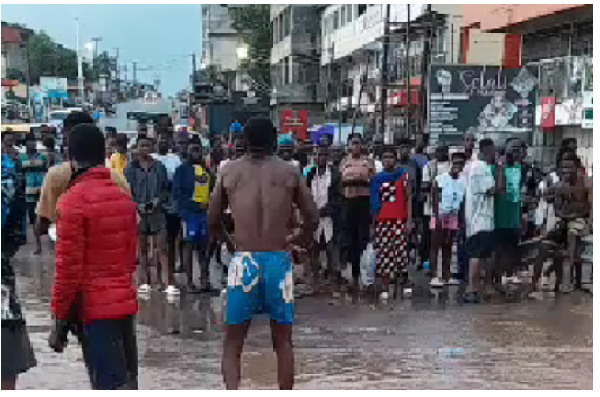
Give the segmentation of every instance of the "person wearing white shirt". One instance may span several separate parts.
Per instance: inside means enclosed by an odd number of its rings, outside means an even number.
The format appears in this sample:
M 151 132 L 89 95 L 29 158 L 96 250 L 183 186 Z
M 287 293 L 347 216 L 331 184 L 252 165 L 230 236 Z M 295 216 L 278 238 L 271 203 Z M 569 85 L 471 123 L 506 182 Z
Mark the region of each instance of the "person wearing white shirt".
M 437 176 L 446 173 L 450 170 L 449 153 L 448 146 L 442 145 L 435 148 L 435 159 L 431 160 L 423 167 L 422 174 L 422 180 L 421 187 L 423 203 L 423 230 L 419 256 L 424 263 L 431 259 L 431 234 L 429 228 L 431 217 L 431 190 L 432 184 Z
M 452 247 L 456 234 L 463 223 L 462 219 L 463 205 L 466 189 L 466 179 L 461 175 L 465 162 L 465 154 L 461 152 L 452 154 L 452 161 L 450 171 L 437 176 L 432 186 L 432 212 L 430 228 L 432 235 L 432 247 L 430 260 L 433 277 L 430 283 L 430 287 L 441 287 L 445 284 L 458 285 L 458 280 L 450 279 L 450 266 L 452 254 Z M 438 249 L 442 248 L 442 273 L 440 278 L 438 274 Z
M 481 140 L 479 144 L 480 154 L 480 159 L 473 162 L 466 180 L 465 211 L 465 216 L 467 243 L 467 250 L 469 257 L 469 283 L 464 299 L 466 303 L 478 303 L 480 299 L 480 269 L 481 263 L 490 260 L 493 250 L 495 178 L 490 168 L 495 159 L 495 150 L 494 143 L 491 139 L 487 138 Z M 491 269 L 488 265 L 486 269 L 486 280 L 489 285 L 491 281 Z

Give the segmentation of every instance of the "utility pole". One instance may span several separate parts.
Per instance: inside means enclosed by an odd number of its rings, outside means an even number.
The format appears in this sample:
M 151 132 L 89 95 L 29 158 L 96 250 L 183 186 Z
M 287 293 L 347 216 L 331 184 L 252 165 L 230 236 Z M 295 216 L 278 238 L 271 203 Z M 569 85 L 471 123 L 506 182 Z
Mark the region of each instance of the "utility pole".
M 410 57 L 410 45 L 411 41 L 410 32 L 411 25 L 410 16 L 410 4 L 407 4 L 407 13 L 406 36 L 405 35 L 406 43 L 406 82 L 407 100 L 406 123 L 406 138 L 411 138 L 411 114 L 412 110 L 411 85 Z
M 196 54 L 192 52 L 191 56 L 192 60 L 192 65 L 191 82 L 192 86 L 190 91 L 188 109 L 188 118 L 195 117 L 195 113 L 192 106 L 196 104 L 195 100 L 196 78 Z M 199 126 L 195 126 L 195 129 L 200 127 Z
M 426 85 L 429 79 L 429 68 L 431 61 L 431 47 L 434 34 L 436 27 L 436 16 L 432 13 L 430 4 L 427 4 L 425 24 L 426 23 L 424 32 L 425 38 L 423 48 L 422 61 L 420 94 L 421 104 L 420 108 L 421 110 L 421 125 L 414 137 L 422 142 L 424 137 L 424 129 L 426 125 L 425 121 L 428 116 L 428 110 L 426 96 Z
M 114 49 L 116 53 L 115 56 L 115 69 L 116 83 L 117 101 L 118 103 L 121 89 L 120 90 L 121 87 L 120 70 L 118 61 L 120 49 L 118 47 Z
M 381 76 L 381 89 L 380 93 L 381 115 L 380 132 L 385 141 L 386 109 L 388 93 L 387 84 L 388 86 L 388 60 L 390 28 L 389 20 L 391 4 L 386 4 L 386 11 L 384 21 L 383 53 Z M 388 140 L 388 143 L 393 143 Z
M 78 86 L 79 96 L 83 104 L 84 101 L 84 84 L 83 69 L 83 65 L 79 38 L 79 18 L 75 18 L 76 26 L 76 48 L 77 60 L 78 82 Z
M 102 39 L 101 37 L 95 37 L 90 40 L 94 43 L 93 61 L 93 65 L 96 67 L 93 69 L 96 69 L 98 54 L 98 50 L 99 46 L 98 43 L 103 40 Z M 95 75 L 96 79 L 98 77 L 97 73 L 96 71 Z
M 353 114 L 351 134 L 353 134 L 355 129 L 356 120 L 357 112 L 362 112 L 361 106 L 361 102 L 363 91 L 364 86 L 367 82 L 368 78 L 369 66 L 369 51 L 367 51 L 366 62 L 366 68 L 364 74 L 361 73 L 360 80 L 360 85 L 358 97 L 358 101 L 357 108 L 356 107 Z
M 133 61 L 132 63 L 133 67 L 133 85 L 135 86 L 137 83 L 137 61 Z
M 194 89 L 196 82 L 196 54 L 194 53 L 191 54 L 192 62 L 192 71 L 191 78 L 192 88 Z

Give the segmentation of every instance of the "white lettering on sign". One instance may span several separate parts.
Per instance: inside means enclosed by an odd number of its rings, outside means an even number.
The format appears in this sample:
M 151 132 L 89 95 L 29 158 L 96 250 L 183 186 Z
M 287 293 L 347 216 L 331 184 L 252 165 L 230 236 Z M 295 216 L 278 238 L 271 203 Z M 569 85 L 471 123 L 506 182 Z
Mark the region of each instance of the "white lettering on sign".
M 506 91 L 507 87 L 507 79 L 502 74 L 501 70 L 498 70 L 495 77 L 491 78 L 485 78 L 484 70 L 482 70 L 478 73 L 472 70 L 458 71 L 460 81 L 462 82 L 464 92 L 470 95 L 493 96 L 496 91 Z

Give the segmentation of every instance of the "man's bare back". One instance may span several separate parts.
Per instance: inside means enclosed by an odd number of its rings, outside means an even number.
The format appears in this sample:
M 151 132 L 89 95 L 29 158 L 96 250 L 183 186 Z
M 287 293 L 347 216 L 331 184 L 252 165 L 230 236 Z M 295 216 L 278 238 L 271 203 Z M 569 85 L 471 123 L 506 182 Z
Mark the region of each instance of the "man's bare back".
M 284 251 L 289 249 L 292 233 L 294 203 L 298 207 L 303 221 L 302 236 L 297 236 L 299 240 L 308 239 L 318 223 L 318 212 L 309 190 L 304 183 L 297 168 L 273 156 L 268 156 L 261 158 L 253 158 L 248 155 L 240 159 L 229 162 L 223 168 L 209 206 L 209 225 L 212 233 L 221 233 L 222 212 L 229 204 L 235 225 L 234 245 L 237 251 Z

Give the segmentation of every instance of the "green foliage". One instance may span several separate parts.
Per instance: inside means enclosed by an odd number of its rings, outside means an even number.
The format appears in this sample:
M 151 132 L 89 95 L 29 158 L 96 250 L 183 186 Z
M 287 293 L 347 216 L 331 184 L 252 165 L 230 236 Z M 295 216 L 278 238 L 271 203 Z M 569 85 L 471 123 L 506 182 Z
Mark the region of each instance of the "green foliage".
M 49 36 L 43 30 L 38 33 L 31 35 L 28 41 L 29 60 L 31 71 L 31 84 L 39 84 L 39 78 L 42 76 L 48 76 L 65 77 L 71 79 L 77 78 L 77 55 L 76 51 L 66 48 L 58 44 Z M 89 65 L 83 64 L 84 77 L 90 77 Z
M 6 78 L 12 80 L 17 80 L 22 83 L 26 83 L 26 77 L 24 73 L 18 69 L 13 68 L 9 68 L 6 72 Z
M 232 26 L 238 33 L 238 35 L 244 43 L 248 45 L 248 58 L 241 62 L 241 69 L 247 73 L 253 81 L 252 84 L 253 88 L 259 91 L 269 90 L 271 86 L 270 63 L 271 39 L 270 8 L 270 4 L 251 4 L 241 7 L 233 7 L 229 8 L 229 12 L 232 22 Z

